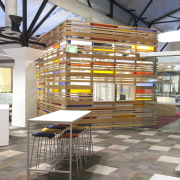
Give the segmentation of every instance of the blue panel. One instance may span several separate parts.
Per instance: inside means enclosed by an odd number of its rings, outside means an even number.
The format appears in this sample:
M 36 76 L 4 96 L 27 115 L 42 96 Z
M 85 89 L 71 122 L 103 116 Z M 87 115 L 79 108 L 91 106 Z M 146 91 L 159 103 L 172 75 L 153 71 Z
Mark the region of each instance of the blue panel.
M 153 83 L 136 83 L 136 86 L 155 86 L 155 84 Z
M 132 30 L 145 31 L 152 32 L 156 32 L 156 30 L 148 29 L 135 28 L 132 28 Z
M 61 71 L 54 71 L 53 74 L 59 73 Z
M 67 85 L 67 82 L 59 82 L 59 85 Z

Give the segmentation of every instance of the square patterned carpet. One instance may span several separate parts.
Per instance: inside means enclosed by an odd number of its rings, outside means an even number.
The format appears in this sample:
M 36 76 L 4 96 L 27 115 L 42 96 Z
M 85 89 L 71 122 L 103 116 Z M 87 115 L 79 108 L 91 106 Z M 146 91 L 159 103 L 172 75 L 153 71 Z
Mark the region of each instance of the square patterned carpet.
M 94 152 L 92 157 L 88 161 L 88 165 L 84 168 L 84 172 L 80 174 L 80 180 L 180 180 L 180 132 L 170 132 L 156 129 L 140 128 L 135 129 L 129 128 L 124 129 L 119 129 L 93 130 L 93 136 Z M 27 146 L 26 141 L 26 129 L 11 129 L 10 134 L 10 145 L 5 147 L 0 147 L 0 180 L 26 180 L 26 150 Z M 68 176 L 65 174 L 56 174 L 52 177 L 47 173 L 34 173 L 31 178 L 33 180 L 46 180 L 50 179 L 55 180 L 68 180 Z M 74 171 L 73 180 L 77 179 L 76 167 L 73 167 Z

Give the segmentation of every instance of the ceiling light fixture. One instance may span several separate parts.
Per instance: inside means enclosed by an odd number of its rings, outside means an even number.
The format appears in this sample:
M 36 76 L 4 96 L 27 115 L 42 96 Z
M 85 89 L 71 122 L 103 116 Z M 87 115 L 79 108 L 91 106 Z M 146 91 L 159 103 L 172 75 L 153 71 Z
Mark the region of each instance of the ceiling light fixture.
M 158 35 L 158 41 L 161 42 L 175 42 L 180 41 L 180 30 L 176 30 L 178 31 L 173 31 L 162 33 Z

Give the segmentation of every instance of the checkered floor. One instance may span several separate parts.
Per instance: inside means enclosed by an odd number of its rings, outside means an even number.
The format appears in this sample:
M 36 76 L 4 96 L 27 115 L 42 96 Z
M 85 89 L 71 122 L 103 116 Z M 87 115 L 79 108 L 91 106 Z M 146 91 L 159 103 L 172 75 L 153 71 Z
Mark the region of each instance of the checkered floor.
M 119 129 L 93 130 L 94 153 L 92 157 L 89 161 L 84 173 L 80 175 L 80 180 L 180 180 L 180 132 L 170 132 L 161 130 L 149 129 Z M 26 131 L 22 129 L 11 129 L 10 145 L 6 147 L 0 147 L 0 180 L 26 180 Z M 32 180 L 46 180 L 50 179 L 49 174 L 37 173 Z M 53 178 L 53 180 L 67 180 L 68 176 L 65 174 L 56 174 Z M 76 175 L 75 173 L 72 180 L 76 179 Z

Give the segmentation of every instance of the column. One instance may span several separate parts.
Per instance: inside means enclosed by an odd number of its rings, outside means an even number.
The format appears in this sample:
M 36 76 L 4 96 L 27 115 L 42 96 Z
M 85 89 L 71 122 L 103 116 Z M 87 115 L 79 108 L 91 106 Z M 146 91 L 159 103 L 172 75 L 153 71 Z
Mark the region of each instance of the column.
M 12 126 L 25 127 L 27 123 L 27 119 L 33 118 L 37 116 L 36 86 L 36 79 L 35 64 L 35 60 L 41 56 L 42 50 L 39 50 L 27 47 L 20 47 L 22 48 L 18 48 L 4 49 L 5 52 L 15 60 L 15 64 L 13 70 L 13 90 L 12 111 Z

